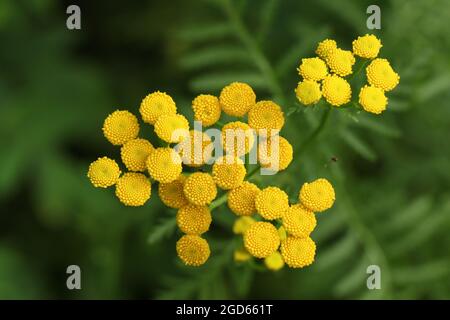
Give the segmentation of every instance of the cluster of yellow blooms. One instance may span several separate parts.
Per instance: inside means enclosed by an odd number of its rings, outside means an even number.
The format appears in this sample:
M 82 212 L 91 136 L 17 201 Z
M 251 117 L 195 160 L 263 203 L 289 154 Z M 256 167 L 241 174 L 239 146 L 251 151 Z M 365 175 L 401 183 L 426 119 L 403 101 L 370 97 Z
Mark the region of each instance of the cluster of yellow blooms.
M 332 207 L 335 200 L 335 192 L 328 180 L 321 178 L 312 182 L 303 184 L 298 195 L 298 203 L 289 204 L 288 195 L 282 190 L 277 187 L 270 186 L 261 190 L 255 185 L 249 182 L 245 182 L 239 187 L 229 192 L 228 199 L 228 206 L 232 212 L 239 216 L 233 227 L 234 233 L 243 235 L 243 247 L 235 251 L 234 260 L 243 262 L 253 258 L 263 259 L 267 268 L 274 271 L 281 269 L 286 264 L 292 268 L 301 268 L 309 265 L 314 261 L 316 246 L 310 235 L 316 226 L 316 220 L 315 213 L 324 211 Z
M 358 38 L 352 42 L 352 51 L 339 48 L 334 40 L 327 39 L 319 43 L 315 51 L 318 57 L 302 59 L 298 71 L 302 79 L 295 90 L 298 100 L 305 105 L 317 104 L 323 96 L 328 103 L 335 107 L 342 106 L 352 101 L 352 89 L 347 77 L 353 75 L 353 68 L 357 58 L 364 60 L 360 63 L 369 63 L 365 70 L 368 84 L 359 89 L 359 103 L 365 111 L 376 114 L 382 113 L 387 108 L 387 98 L 385 93 L 394 89 L 399 84 L 399 76 L 392 68 L 388 60 L 377 57 L 382 46 L 381 41 L 374 35 L 367 34 Z

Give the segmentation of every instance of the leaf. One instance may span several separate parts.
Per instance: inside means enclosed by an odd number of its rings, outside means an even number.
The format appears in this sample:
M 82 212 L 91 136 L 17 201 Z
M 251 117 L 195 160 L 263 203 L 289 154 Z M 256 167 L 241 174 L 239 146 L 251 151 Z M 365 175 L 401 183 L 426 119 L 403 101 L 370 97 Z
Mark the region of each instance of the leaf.
M 370 161 L 374 161 L 377 157 L 375 152 L 373 151 L 371 147 L 359 138 L 358 136 L 347 130 L 344 130 L 340 132 L 340 136 L 342 137 L 349 147 L 359 154 L 364 158 Z
M 205 23 L 202 25 L 197 24 L 183 27 L 178 34 L 178 37 L 182 40 L 190 42 L 210 41 L 214 40 L 228 36 L 232 34 L 232 28 L 228 23 L 224 22 L 212 22 L 208 23 Z
M 173 234 L 176 228 L 176 218 L 172 216 L 167 218 L 160 220 L 160 222 L 151 230 L 147 239 L 148 244 L 152 245 L 163 239 L 168 237 Z
M 345 260 L 351 256 L 355 251 L 358 247 L 358 242 L 351 233 L 347 233 L 346 235 L 328 248 L 319 253 L 318 256 L 316 265 L 317 269 L 323 271 L 329 269 Z
M 392 270 L 392 277 L 396 284 L 401 285 L 406 285 L 410 286 L 413 284 L 417 284 L 428 283 L 431 281 L 435 281 L 443 277 L 447 276 L 450 272 L 450 264 L 448 260 L 441 260 L 427 263 L 419 265 L 410 265 L 398 267 Z
M 358 125 L 365 128 L 372 130 L 377 133 L 390 137 L 395 138 L 399 137 L 402 133 L 397 129 L 387 124 L 381 119 L 375 119 L 372 117 L 365 115 L 360 117 L 359 116 L 359 120 Z
M 346 272 L 346 274 L 340 279 L 336 285 L 333 290 L 336 295 L 341 296 L 347 296 L 366 285 L 367 274 L 366 271 L 367 267 L 369 264 L 367 259 L 363 258 L 360 262 L 352 266 L 350 270 Z
M 262 76 L 258 73 L 252 72 L 243 73 L 245 72 L 236 73 L 218 72 L 201 75 L 196 77 L 190 81 L 190 86 L 193 90 L 198 92 L 207 91 L 218 91 L 230 83 L 236 81 L 245 82 L 252 86 L 255 89 L 266 89 L 266 83 Z
M 223 45 L 219 46 L 209 46 L 205 48 L 199 49 L 192 51 L 181 58 L 180 63 L 181 67 L 190 70 L 194 69 L 198 69 L 221 64 L 235 62 L 250 62 L 248 55 L 245 50 L 235 46 L 229 45 Z
M 418 102 L 421 103 L 427 101 L 444 92 L 450 92 L 450 75 L 448 72 L 436 76 L 432 78 L 428 81 L 424 82 L 424 84 L 417 92 L 418 96 L 417 97 Z

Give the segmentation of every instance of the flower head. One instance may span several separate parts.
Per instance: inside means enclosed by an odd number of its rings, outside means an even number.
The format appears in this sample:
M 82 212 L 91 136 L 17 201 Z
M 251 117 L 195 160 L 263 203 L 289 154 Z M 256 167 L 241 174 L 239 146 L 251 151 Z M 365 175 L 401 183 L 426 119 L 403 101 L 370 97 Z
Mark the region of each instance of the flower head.
M 217 194 L 217 188 L 213 178 L 210 174 L 201 172 L 195 172 L 189 176 L 186 180 L 184 184 L 183 190 L 186 198 L 190 203 L 197 205 L 208 205 L 216 198 Z
M 193 234 L 200 235 L 208 231 L 212 220 L 211 214 L 209 208 L 205 206 L 199 206 L 191 204 L 182 207 L 178 210 L 176 218 L 177 224 L 179 228 L 183 233 L 188 234 Z
M 326 39 L 318 43 L 318 45 L 316 51 L 315 51 L 318 56 L 323 59 L 324 59 L 325 61 L 329 54 L 337 48 L 337 45 L 335 41 L 330 39 Z
M 253 257 L 244 249 L 246 248 L 241 248 L 235 250 L 233 255 L 235 263 L 236 262 L 243 262 L 247 261 Z
M 328 72 L 326 64 L 323 60 L 317 57 L 312 58 L 303 58 L 300 65 L 298 69 L 299 74 L 306 80 L 318 81 L 323 79 L 327 76 Z
M 380 40 L 374 35 L 367 34 L 363 36 L 359 36 L 356 40 L 354 40 L 352 44 L 353 48 L 353 53 L 358 56 L 365 58 L 371 59 L 372 58 L 376 58 L 382 45 Z
M 200 131 L 194 130 L 190 130 L 188 137 L 182 141 L 179 145 L 180 149 L 179 150 L 180 155 L 184 164 L 191 167 L 199 167 L 205 164 L 211 158 L 214 147 L 210 137 L 205 133 Z
M 257 130 L 261 129 L 265 129 L 270 131 L 275 130 L 280 130 L 284 126 L 285 120 L 283 111 L 279 105 L 272 101 L 258 101 L 250 110 L 248 114 L 248 123 L 250 127 Z
M 366 74 L 369 84 L 375 87 L 381 88 L 385 91 L 389 91 L 393 89 L 398 85 L 400 77 L 392 68 L 389 62 L 385 59 L 377 58 L 372 61 L 366 68 Z
M 121 173 L 120 169 L 118 165 L 114 160 L 107 157 L 102 157 L 91 163 L 89 167 L 87 175 L 91 182 L 95 187 L 106 188 L 116 184 L 117 180 L 118 180 Z
M 344 79 L 336 75 L 327 76 L 323 81 L 322 86 L 322 92 L 327 102 L 334 106 L 340 106 L 344 104 L 349 102 L 351 98 L 351 88 L 349 83 Z
M 212 125 L 216 123 L 219 119 L 221 115 L 221 107 L 218 98 L 212 95 L 207 95 L 203 94 L 196 97 L 192 102 L 192 106 L 194 113 L 194 119 L 197 121 L 201 121 L 203 126 L 207 127 Z
M 335 73 L 340 76 L 346 76 L 352 74 L 352 68 L 355 62 L 355 59 L 351 51 L 339 49 L 338 48 L 332 51 L 331 51 L 326 60 L 329 67 L 330 67 L 331 71 Z
M 248 84 L 239 82 L 234 82 L 222 89 L 221 93 L 219 98 L 222 111 L 229 115 L 239 117 L 243 117 L 256 102 L 256 96 L 252 88 Z
M 141 172 L 146 170 L 146 160 L 148 156 L 154 149 L 153 145 L 147 140 L 138 138 L 136 139 L 130 140 L 124 144 L 121 148 L 121 155 L 122 161 L 129 171 L 139 171 Z
M 260 191 L 258 187 L 254 184 L 245 180 L 241 185 L 233 189 L 228 192 L 227 202 L 229 207 L 231 211 L 240 216 L 247 216 L 251 215 L 256 212 L 255 202 L 256 194 Z
M 282 190 L 277 187 L 267 187 L 259 192 L 256 197 L 255 202 L 256 210 L 264 219 L 271 220 L 277 219 L 282 217 L 284 213 L 289 207 L 288 195 Z
M 179 257 L 183 262 L 185 264 L 189 266 L 199 266 L 205 263 L 208 259 L 210 255 L 210 250 L 208 242 L 204 239 L 197 235 L 184 235 L 177 241 L 176 248 L 177 253 Z
M 182 167 L 181 160 L 180 156 L 171 148 L 157 148 L 151 152 L 147 158 L 146 163 L 148 171 L 152 178 L 159 182 L 164 183 L 168 183 L 173 181 L 177 179 L 180 175 L 182 171 Z
M 244 234 L 244 245 L 248 252 L 255 257 L 260 258 L 264 258 L 269 256 L 277 250 L 280 244 L 280 239 L 277 230 L 271 223 L 267 222 L 256 222 L 250 226 L 250 227 Z
M 316 226 L 316 219 L 314 213 L 306 209 L 302 205 L 296 204 L 298 205 L 292 205 L 284 214 L 282 218 L 283 226 L 288 233 L 292 236 L 300 238 L 304 238 L 309 236 Z
M 219 187 L 225 190 L 233 189 L 241 185 L 244 180 L 246 173 L 245 165 L 241 159 L 228 156 L 227 156 L 217 159 L 212 168 L 212 175 L 215 182 Z
M 233 121 L 235 122 L 230 122 L 224 125 L 222 129 L 222 144 L 226 154 L 237 157 L 239 157 L 247 153 L 252 149 L 254 142 L 254 133 L 250 126 L 243 122 L 237 121 Z
M 124 110 L 116 110 L 105 119 L 102 130 L 104 135 L 108 141 L 114 145 L 121 145 L 128 141 L 136 138 L 139 132 L 139 126 L 137 118 L 133 114 L 128 111 Z
M 140 206 L 144 205 L 146 201 L 150 198 L 151 194 L 151 184 L 147 177 L 144 174 L 138 173 L 129 172 L 122 175 L 119 179 L 116 184 L 116 188 L 115 193 L 117 197 L 124 205 L 129 206 Z
M 297 87 L 296 87 L 295 91 L 297 98 L 301 103 L 305 105 L 309 105 L 317 103 L 321 98 L 322 96 L 322 92 L 320 88 L 320 84 L 314 81 L 310 80 L 304 80 L 300 82 L 299 82 Z
M 313 240 L 309 237 L 305 238 L 301 238 L 287 237 L 281 244 L 281 253 L 284 260 L 289 267 L 294 268 L 302 268 L 309 265 L 313 263 L 315 256 L 316 246 Z
M 148 95 L 142 100 L 139 111 L 140 111 L 143 121 L 153 125 L 159 117 L 164 114 L 175 114 L 177 111 L 176 105 L 172 98 L 167 94 L 163 92 L 156 91 Z
M 284 227 L 281 225 L 277 230 L 281 241 L 285 240 L 287 237 L 287 233 Z
M 238 234 L 243 234 L 256 222 L 252 217 L 248 216 L 242 216 L 235 220 L 234 224 L 233 225 L 233 233 Z
M 331 208 L 334 203 L 335 199 L 335 192 L 333 187 L 327 179 L 321 178 L 309 183 L 304 183 L 299 193 L 299 199 L 302 205 L 306 208 L 314 212 L 321 212 Z
M 183 115 L 177 114 L 166 114 L 160 116 L 155 123 L 154 128 L 155 132 L 159 138 L 166 142 L 173 143 L 177 143 L 183 141 L 185 137 L 189 134 L 189 123 L 187 119 Z
M 159 183 L 158 194 L 162 202 L 167 206 L 171 208 L 181 208 L 189 203 L 184 194 L 183 189 L 186 178 L 184 175 L 180 175 L 177 179 L 171 182 L 167 183 Z
M 276 145 L 275 140 L 276 142 L 275 136 L 270 136 L 265 141 L 261 141 L 258 146 L 258 159 L 260 163 L 262 168 L 273 168 L 279 171 L 284 170 L 289 166 L 293 159 L 293 148 L 291 144 L 284 137 L 278 136 L 278 148 L 272 146 Z M 277 158 L 276 153 L 279 153 Z M 278 164 L 276 162 L 278 157 Z
M 285 264 L 282 255 L 277 251 L 264 259 L 264 263 L 265 265 L 268 269 L 273 271 L 277 271 L 283 268 Z
M 359 97 L 359 101 L 360 105 L 364 108 L 364 110 L 371 113 L 378 114 L 382 113 L 386 109 L 387 103 L 387 98 L 383 90 L 379 88 L 372 86 L 367 86 L 367 85 L 360 89 Z

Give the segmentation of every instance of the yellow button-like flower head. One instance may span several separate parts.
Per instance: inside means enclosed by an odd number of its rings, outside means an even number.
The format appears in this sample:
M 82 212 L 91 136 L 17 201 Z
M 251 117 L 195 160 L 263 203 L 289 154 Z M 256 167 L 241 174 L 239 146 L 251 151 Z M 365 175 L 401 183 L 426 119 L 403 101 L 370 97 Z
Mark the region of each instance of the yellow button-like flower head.
M 285 264 L 282 255 L 277 251 L 264 259 L 264 263 L 265 265 L 268 269 L 273 271 L 277 271 L 283 268 Z
M 326 210 L 332 207 L 334 203 L 335 199 L 335 192 L 333 187 L 327 179 L 321 178 L 309 183 L 304 183 L 299 193 L 299 200 L 303 206 L 311 211 L 316 212 L 321 212 Z
M 183 233 L 187 234 L 191 234 L 200 235 L 208 231 L 212 220 L 210 211 L 208 207 L 204 206 L 199 206 L 191 204 L 182 207 L 178 210 L 176 218 L 177 224 L 179 228 Z
M 210 174 L 201 172 L 196 172 L 187 177 L 185 182 L 183 190 L 186 198 L 190 203 L 201 206 L 202 205 L 208 205 L 215 199 L 217 195 L 217 188 L 213 178 Z
M 248 216 L 242 216 L 235 220 L 234 224 L 233 225 L 233 233 L 238 234 L 243 234 L 256 222 L 252 217 Z
M 353 47 L 353 51 L 354 55 L 360 56 L 360 57 L 369 59 L 376 58 L 382 45 L 380 40 L 374 35 L 367 34 L 359 37 L 353 41 L 352 45 Z
M 331 52 L 328 56 L 326 60 L 329 67 L 330 67 L 331 71 L 343 77 L 352 74 L 352 68 L 355 62 L 355 59 L 351 51 L 341 49 L 337 48 Z
M 152 178 L 159 182 L 164 183 L 168 183 L 173 181 L 177 179 L 180 175 L 182 171 L 182 167 L 181 160 L 180 156 L 171 148 L 157 148 L 151 152 L 147 159 L 146 163 L 148 171 Z
M 288 195 L 282 190 L 277 187 L 267 187 L 259 192 L 256 197 L 255 202 L 256 210 L 264 219 L 271 220 L 277 219 L 282 217 L 285 211 L 289 208 Z
M 202 122 L 202 126 L 207 127 L 212 125 L 216 123 L 219 119 L 221 115 L 221 107 L 218 98 L 212 95 L 207 95 L 203 94 L 198 96 L 194 99 L 192 103 L 192 107 L 194 112 L 194 120 Z
M 139 138 L 128 141 L 121 148 L 121 155 L 122 161 L 129 171 L 139 171 L 141 172 L 146 170 L 146 160 L 148 156 L 154 149 L 151 143 L 144 139 Z
M 237 215 L 243 216 L 247 216 L 251 215 L 256 212 L 255 201 L 256 195 L 260 190 L 255 184 L 245 181 L 239 186 L 229 191 L 227 199 L 229 209 Z
M 133 114 L 128 111 L 124 110 L 116 110 L 105 119 L 102 130 L 104 135 L 111 144 L 116 145 L 121 145 L 128 141 L 136 138 L 139 132 L 139 124 L 137 118 Z
M 146 201 L 150 198 L 151 194 L 151 184 L 147 177 L 143 174 L 139 173 L 128 172 L 121 176 L 117 182 L 116 187 L 115 193 L 117 197 L 121 202 L 127 206 L 140 206 L 144 205 Z
M 313 240 L 309 237 L 305 238 L 301 238 L 287 237 L 287 239 L 281 242 L 281 253 L 284 260 L 289 267 L 294 268 L 302 268 L 309 265 L 313 263 L 315 256 L 316 246 Z
M 252 88 L 248 84 L 239 82 L 234 82 L 227 86 L 222 89 L 219 99 L 221 107 L 223 112 L 229 115 L 239 117 L 243 117 L 250 109 L 254 105 L 256 101 L 256 96 Z
M 280 106 L 272 101 L 259 101 L 250 110 L 248 114 L 248 123 L 250 127 L 256 130 L 265 129 L 269 132 L 265 133 L 262 131 L 257 132 L 265 136 L 270 135 L 272 130 L 281 130 L 284 125 L 285 121 L 284 114 Z
M 316 51 L 315 51 L 318 56 L 323 59 L 324 59 L 325 61 L 329 54 L 337 48 L 337 45 L 335 41 L 330 39 L 326 39 L 318 43 L 318 45 Z
M 162 202 L 167 206 L 173 208 L 181 208 L 189 203 L 185 197 L 183 189 L 186 178 L 184 175 L 180 175 L 178 179 L 168 183 L 159 183 L 158 194 Z
M 305 238 L 309 236 L 316 226 L 317 222 L 315 216 L 313 212 L 308 210 L 301 205 L 297 204 L 298 205 L 292 205 L 285 213 L 282 218 L 283 226 L 288 233 L 292 236 L 300 238 Z
M 316 82 L 311 80 L 305 80 L 300 82 L 299 82 L 297 87 L 296 87 L 295 91 L 297 98 L 301 103 L 305 105 L 309 105 L 317 103 L 321 98 L 322 96 L 322 91 L 321 91 L 319 83 Z
M 359 97 L 359 101 L 360 105 L 364 108 L 364 110 L 371 113 L 378 114 L 382 113 L 386 109 L 387 103 L 387 98 L 383 90 L 379 88 L 372 86 L 367 86 L 367 85 L 360 89 Z
M 179 257 L 183 262 L 185 264 L 189 266 L 199 266 L 204 264 L 208 259 L 210 255 L 210 250 L 208 242 L 204 239 L 197 235 L 184 235 L 177 241 L 176 248 L 177 253 Z
M 398 85 L 400 78 L 398 74 L 393 70 L 389 62 L 385 59 L 377 58 L 372 61 L 366 68 L 366 74 L 369 84 L 376 87 L 383 89 L 385 91 L 389 91 L 393 89 Z
M 267 138 L 267 140 L 261 141 L 258 146 L 258 159 L 260 163 L 262 168 L 272 168 L 277 171 L 285 170 L 293 160 L 293 148 L 291 144 L 284 137 L 278 136 L 278 148 L 274 147 L 277 136 L 272 136 Z M 277 158 L 276 153 L 278 153 L 278 166 L 276 160 Z
M 244 234 L 244 245 L 248 252 L 255 257 L 260 258 L 265 258 L 269 256 L 277 250 L 280 244 L 280 239 L 277 230 L 271 223 L 267 222 L 257 222 L 252 224 L 248 230 Z
M 225 190 L 228 190 L 236 188 L 241 185 L 244 180 L 246 173 L 245 165 L 241 159 L 228 156 L 226 156 L 221 158 L 217 159 L 212 168 L 212 175 L 215 182 L 219 187 Z
M 323 79 L 327 76 L 328 72 L 326 64 L 323 60 L 317 57 L 312 58 L 303 58 L 300 65 L 298 69 L 299 74 L 306 80 L 318 81 Z
M 175 114 L 177 111 L 176 105 L 172 98 L 168 94 L 161 92 L 157 91 L 150 94 L 145 97 L 141 103 L 139 112 L 140 111 L 143 121 L 153 125 L 159 117 L 164 114 Z
M 194 130 L 190 130 L 188 137 L 182 141 L 179 145 L 180 149 L 179 150 L 180 155 L 184 164 L 191 167 L 199 167 L 203 165 L 211 158 L 214 147 L 210 137 L 205 133 L 200 131 Z
M 340 106 L 349 102 L 351 98 L 351 88 L 349 83 L 344 79 L 336 75 L 332 75 L 327 77 L 323 80 L 322 87 L 322 92 L 327 102 L 334 106 Z
M 177 143 L 183 141 L 189 134 L 189 123 L 187 119 L 183 115 L 177 114 L 169 114 L 165 115 L 161 115 L 157 120 L 154 126 L 155 133 L 159 136 L 158 137 L 164 141 L 171 143 Z
M 115 184 L 119 178 L 121 172 L 118 164 L 114 160 L 107 157 L 102 157 L 91 163 L 89 167 L 87 175 L 91 182 L 95 187 L 106 188 L 111 186 Z
M 222 131 L 222 143 L 224 150 L 226 154 L 232 156 L 239 157 L 247 153 L 252 149 L 254 142 L 254 132 L 248 124 L 238 121 L 230 122 L 223 126 Z

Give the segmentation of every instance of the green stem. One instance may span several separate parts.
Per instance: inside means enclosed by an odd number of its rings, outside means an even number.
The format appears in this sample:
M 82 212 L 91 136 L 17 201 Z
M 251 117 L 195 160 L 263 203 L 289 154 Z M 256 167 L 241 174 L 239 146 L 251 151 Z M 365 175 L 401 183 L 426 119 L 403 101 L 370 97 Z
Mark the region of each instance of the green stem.
M 322 116 L 319 124 L 316 128 L 303 143 L 300 147 L 296 152 L 297 157 L 299 155 L 298 154 L 302 152 L 315 140 L 322 131 L 324 128 L 331 113 L 332 107 L 328 107 Z
M 274 97 L 278 99 L 280 104 L 284 104 L 286 99 L 277 79 L 274 71 L 268 60 L 263 53 L 256 40 L 252 36 L 242 21 L 240 16 L 232 4 L 230 0 L 223 0 L 222 2 L 226 13 L 231 24 L 235 30 L 239 38 L 245 46 L 256 65 L 265 78 Z
M 223 204 L 227 201 L 227 198 L 228 192 L 227 192 L 223 194 L 218 198 L 212 202 L 209 206 L 209 208 L 211 211 Z

